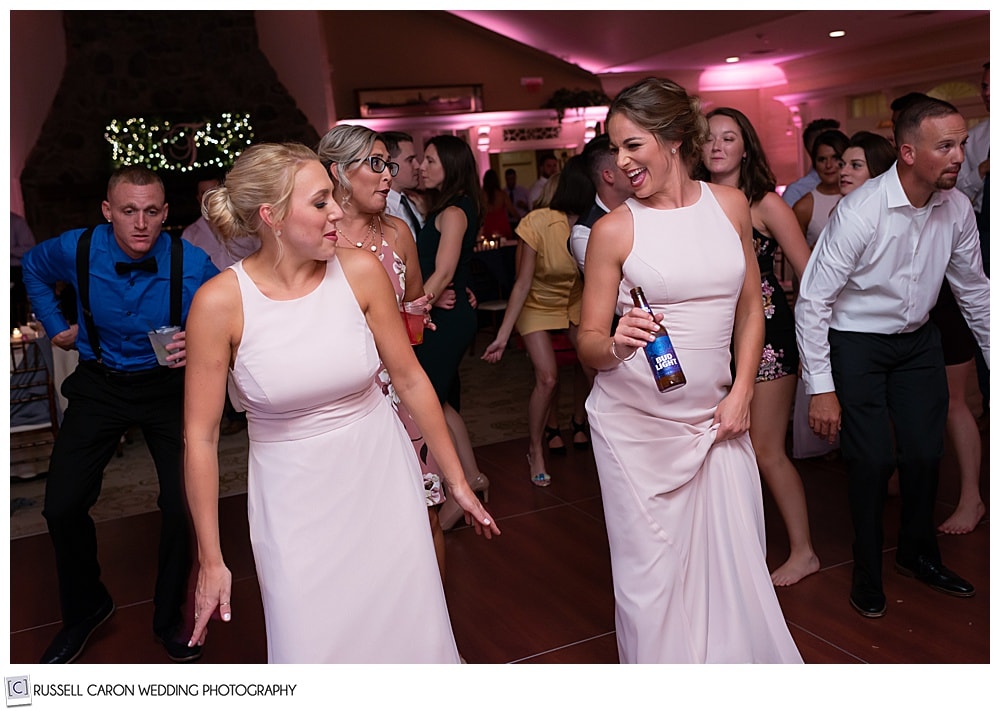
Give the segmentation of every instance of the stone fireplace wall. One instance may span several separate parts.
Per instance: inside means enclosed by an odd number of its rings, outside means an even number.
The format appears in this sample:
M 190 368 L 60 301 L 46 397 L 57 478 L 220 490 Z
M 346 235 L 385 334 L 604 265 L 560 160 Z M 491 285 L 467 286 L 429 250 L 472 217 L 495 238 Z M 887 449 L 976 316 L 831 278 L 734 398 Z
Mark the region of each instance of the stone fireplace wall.
M 228 112 L 249 112 L 255 141 L 298 141 L 314 147 L 320 136 L 297 107 L 259 47 L 253 12 L 126 11 L 67 11 L 63 13 L 66 36 L 66 66 L 62 81 L 21 177 L 27 219 L 39 241 L 73 228 L 95 225 L 104 220 L 99 209 L 112 168 L 110 144 L 104 139 L 105 129 L 113 118 L 160 117 L 178 121 L 215 117 Z M 181 229 L 199 216 L 194 193 L 199 174 L 163 171 L 170 210 L 168 228 Z

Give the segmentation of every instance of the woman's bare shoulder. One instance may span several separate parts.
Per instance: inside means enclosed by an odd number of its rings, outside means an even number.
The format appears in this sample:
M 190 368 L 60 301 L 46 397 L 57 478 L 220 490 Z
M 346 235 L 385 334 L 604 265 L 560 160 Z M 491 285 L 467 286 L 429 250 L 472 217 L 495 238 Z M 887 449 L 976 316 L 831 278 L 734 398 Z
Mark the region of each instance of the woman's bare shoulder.
M 236 273 L 231 269 L 226 268 L 203 284 L 195 293 L 195 298 L 203 307 L 213 310 L 230 309 L 241 304 L 241 295 L 239 282 Z
M 366 249 L 358 249 L 351 247 L 342 247 L 337 250 L 336 258 L 340 263 L 343 270 L 349 279 L 362 278 L 369 278 L 377 270 L 384 272 L 384 268 L 376 255 Z
M 601 217 L 594 224 L 592 231 L 602 230 L 600 231 L 619 230 L 626 226 L 630 229 L 633 222 L 632 213 L 627 204 L 623 203 Z
M 716 199 L 727 211 L 730 207 L 737 208 L 745 207 L 749 209 L 748 201 L 743 191 L 735 187 L 712 183 L 704 183 L 712 192 Z

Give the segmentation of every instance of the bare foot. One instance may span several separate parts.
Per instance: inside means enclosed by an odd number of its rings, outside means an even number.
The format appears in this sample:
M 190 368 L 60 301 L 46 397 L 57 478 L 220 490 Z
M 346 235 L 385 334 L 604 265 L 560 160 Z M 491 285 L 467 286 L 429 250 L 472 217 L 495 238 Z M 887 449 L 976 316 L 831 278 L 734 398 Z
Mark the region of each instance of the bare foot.
M 938 526 L 938 530 L 944 533 L 951 534 L 967 534 L 974 530 L 985 514 L 985 506 L 981 500 L 973 505 L 962 505 L 961 502 L 951 516 Z
M 770 575 L 774 586 L 789 586 L 795 584 L 805 577 L 816 572 L 820 569 L 820 562 L 817 556 L 811 553 L 807 556 L 792 556 L 781 566 Z

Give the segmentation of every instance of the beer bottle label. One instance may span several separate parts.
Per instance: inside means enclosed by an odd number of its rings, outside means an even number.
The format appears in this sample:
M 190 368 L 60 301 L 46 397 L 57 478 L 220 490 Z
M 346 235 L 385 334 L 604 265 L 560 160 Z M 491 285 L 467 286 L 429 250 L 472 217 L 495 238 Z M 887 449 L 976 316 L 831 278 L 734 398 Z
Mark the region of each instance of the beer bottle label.
M 675 352 L 669 336 L 665 333 L 661 333 L 655 340 L 645 346 L 645 353 L 657 379 L 673 376 L 681 372 L 681 366 Z

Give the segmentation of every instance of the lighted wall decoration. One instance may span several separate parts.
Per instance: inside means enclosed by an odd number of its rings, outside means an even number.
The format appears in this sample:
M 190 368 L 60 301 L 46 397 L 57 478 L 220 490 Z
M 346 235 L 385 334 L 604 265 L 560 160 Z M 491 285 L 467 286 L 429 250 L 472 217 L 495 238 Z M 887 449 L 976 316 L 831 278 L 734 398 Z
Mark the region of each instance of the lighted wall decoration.
M 129 165 L 142 165 L 153 170 L 186 172 L 202 168 L 229 169 L 237 156 L 251 144 L 253 133 L 249 114 L 223 113 L 220 118 L 186 122 L 176 122 L 164 119 L 135 117 L 122 120 L 114 119 L 106 128 L 105 138 L 112 145 L 112 162 L 116 168 Z

